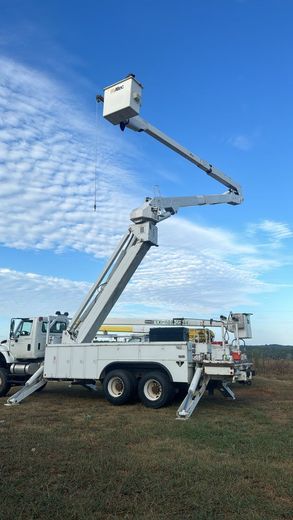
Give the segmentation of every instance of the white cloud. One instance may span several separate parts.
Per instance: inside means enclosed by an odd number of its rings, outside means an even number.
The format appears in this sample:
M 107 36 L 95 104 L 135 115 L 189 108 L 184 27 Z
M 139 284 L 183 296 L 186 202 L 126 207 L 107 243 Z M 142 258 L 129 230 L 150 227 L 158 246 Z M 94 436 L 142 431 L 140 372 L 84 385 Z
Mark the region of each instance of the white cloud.
M 253 139 L 247 135 L 239 134 L 239 135 L 232 137 L 228 139 L 228 143 L 234 147 L 242 151 L 246 151 L 250 150 L 253 146 Z
M 256 247 L 252 244 L 248 242 L 240 241 L 237 236 L 231 232 L 220 228 L 203 226 L 180 217 L 176 217 L 161 224 L 159 232 L 161 237 L 160 242 L 165 247 L 171 247 L 175 245 L 179 250 L 183 248 L 187 249 L 191 249 L 195 252 L 204 252 L 214 257 L 226 256 L 229 255 L 230 257 L 247 254 L 251 255 L 256 253 Z
M 163 253 L 154 249 L 139 270 L 128 289 L 127 302 L 144 301 L 149 308 L 154 307 L 162 313 L 169 314 L 179 313 L 190 314 L 194 316 L 219 313 L 232 309 L 253 305 L 253 295 L 264 292 L 273 290 L 272 286 L 267 285 L 259 280 L 252 272 L 233 266 L 225 261 L 214 258 L 200 252 L 195 256 L 193 252 L 185 250 L 180 253 L 174 249 Z
M 33 273 L 26 273 L 13 270 L 6 268 L 0 268 L 1 299 L 0 300 L 0 315 L 7 318 L 14 316 L 41 315 L 47 315 L 53 313 L 57 310 L 73 312 L 80 302 L 81 296 L 89 289 L 89 284 L 85 282 L 77 282 L 65 279 L 47 276 L 43 276 Z
M 123 142 L 123 153 L 118 139 L 114 140 L 111 133 L 101 132 L 100 128 L 95 129 L 89 117 L 85 117 L 76 107 L 77 103 L 63 87 L 39 73 L 7 60 L 0 60 L 1 74 L 0 166 L 1 196 L 0 219 L 0 242 L 6 246 L 22 249 L 70 249 L 89 252 L 99 257 L 108 255 L 124 229 L 124 225 L 135 199 L 133 193 L 135 184 L 125 165 L 131 149 Z M 94 153 L 96 132 L 98 132 L 97 171 L 97 212 L 93 213 L 94 193 Z M 108 240 L 102 240 L 106 233 Z
M 267 219 L 266 219 L 258 223 L 251 224 L 247 230 L 253 235 L 260 232 L 264 233 L 269 240 L 271 242 L 277 245 L 283 240 L 293 237 L 293 232 L 287 223 L 284 223 Z

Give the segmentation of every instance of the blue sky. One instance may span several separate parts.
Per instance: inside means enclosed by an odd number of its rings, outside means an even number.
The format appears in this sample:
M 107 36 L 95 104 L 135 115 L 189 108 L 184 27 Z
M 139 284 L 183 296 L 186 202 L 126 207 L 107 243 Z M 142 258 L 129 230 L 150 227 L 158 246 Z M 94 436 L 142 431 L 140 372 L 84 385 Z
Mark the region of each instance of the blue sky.
M 172 0 L 127 0 L 51 2 L 2 0 L 0 28 L 0 281 L 0 338 L 6 337 L 10 316 L 48 314 L 58 309 L 74 312 L 128 225 L 130 211 L 158 191 L 163 195 L 185 195 L 223 192 L 222 187 L 203 173 L 146 135 L 120 131 L 101 118 L 101 106 L 96 111 L 95 94 L 133 71 L 144 86 L 142 116 L 188 148 L 224 171 L 243 186 L 245 202 L 237 207 L 225 205 L 184 209 L 176 216 L 159 225 L 159 247 L 151 250 L 113 311 L 112 315 L 155 317 L 217 317 L 232 311 L 253 312 L 254 343 L 293 343 L 290 324 L 293 310 L 292 135 L 293 106 L 292 37 L 293 4 L 288 0 L 187 0 L 179 4 Z M 97 211 L 93 212 L 95 163 L 97 172 Z

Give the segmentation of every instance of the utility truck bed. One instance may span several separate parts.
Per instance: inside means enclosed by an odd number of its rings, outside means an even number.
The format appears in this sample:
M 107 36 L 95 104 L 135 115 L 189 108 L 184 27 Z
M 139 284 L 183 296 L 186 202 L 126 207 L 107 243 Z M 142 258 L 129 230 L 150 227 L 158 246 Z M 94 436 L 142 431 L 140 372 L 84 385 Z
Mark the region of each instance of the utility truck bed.
M 122 368 L 127 365 L 128 370 L 140 373 L 144 370 L 148 370 L 152 367 L 166 371 L 169 375 L 173 382 L 188 383 L 192 380 L 192 345 L 186 342 L 166 343 L 108 343 L 73 345 L 48 345 L 44 365 L 44 376 L 47 380 L 54 379 L 88 379 L 99 380 L 104 378 L 105 374 L 115 366 Z

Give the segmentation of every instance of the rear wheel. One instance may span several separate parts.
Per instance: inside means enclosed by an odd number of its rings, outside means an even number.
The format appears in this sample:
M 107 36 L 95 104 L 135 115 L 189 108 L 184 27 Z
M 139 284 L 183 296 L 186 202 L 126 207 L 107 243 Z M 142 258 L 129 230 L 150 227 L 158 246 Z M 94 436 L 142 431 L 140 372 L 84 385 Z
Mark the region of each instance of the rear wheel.
M 160 408 L 166 405 L 170 402 L 174 395 L 174 387 L 168 376 L 164 373 L 160 371 L 153 371 L 155 372 L 150 372 L 143 375 L 139 382 L 138 389 L 138 394 L 141 401 L 146 407 L 154 408 L 155 409 Z
M 8 381 L 8 372 L 6 368 L 0 367 L 0 397 L 2 397 L 6 395 L 9 391 L 11 387 L 11 385 Z
M 135 376 L 131 373 L 127 371 L 123 370 L 113 370 L 106 375 L 103 382 L 103 387 L 106 399 L 111 403 L 115 405 L 121 405 L 126 403 L 132 400 L 136 392 L 136 380 Z

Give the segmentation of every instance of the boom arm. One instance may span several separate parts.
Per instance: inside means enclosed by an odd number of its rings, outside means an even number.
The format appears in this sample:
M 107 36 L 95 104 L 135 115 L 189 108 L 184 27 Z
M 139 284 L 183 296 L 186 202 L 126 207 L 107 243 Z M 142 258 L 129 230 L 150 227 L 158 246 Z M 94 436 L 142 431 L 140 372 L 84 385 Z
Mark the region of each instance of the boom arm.
M 62 343 L 74 342 L 81 343 L 87 343 L 93 340 L 97 331 L 102 324 L 116 302 L 139 265 L 147 252 L 152 245 L 157 245 L 157 229 L 153 223 L 149 222 L 145 222 L 144 226 L 136 224 L 132 225 L 127 233 L 123 238 L 102 272 L 99 278 L 89 292 L 84 301 L 75 315 L 68 329 L 63 334 Z
M 230 332 L 234 333 L 235 337 L 243 339 L 251 338 L 251 326 L 250 319 L 251 313 L 234 313 L 230 312 L 228 317 L 222 316 L 218 320 L 212 319 L 181 318 L 165 319 L 119 318 L 108 318 L 101 328 L 100 330 L 122 332 L 144 333 L 148 333 L 150 328 L 157 327 L 197 327 L 204 328 L 208 327 L 225 329 Z
M 198 327 L 202 328 L 209 327 L 222 327 L 225 323 L 223 320 L 207 319 L 181 318 L 165 319 L 121 318 L 108 318 L 99 330 L 105 331 L 122 332 L 145 333 L 149 332 L 150 328 L 157 327 Z
M 163 197 L 147 198 L 143 205 L 132 211 L 130 218 L 132 222 L 128 232 L 123 238 L 95 284 L 89 292 L 81 306 L 75 315 L 68 329 L 63 334 L 62 343 L 70 342 L 87 343 L 93 340 L 97 331 L 101 326 L 149 249 L 154 245 L 158 245 L 156 224 L 176 213 L 180 207 L 194 206 L 226 203 L 235 205 L 241 203 L 243 199 L 240 186 L 213 166 L 187 150 L 138 116 L 140 106 L 142 86 L 131 75 L 129 77 L 105 89 L 105 97 L 98 96 L 97 99 L 104 102 L 104 117 L 114 124 L 120 124 L 121 129 L 128 127 L 136 131 L 144 131 L 188 160 L 227 187 L 228 191 L 222 194 L 197 196 L 175 197 Z
M 211 164 L 191 152 L 143 119 L 139 116 L 136 116 L 121 124 L 121 128 L 127 127 L 135 131 L 141 132 L 143 131 L 180 155 L 201 169 L 207 174 L 227 187 L 232 192 L 239 196 L 233 200 L 232 204 L 238 204 L 242 202 L 241 186 L 233 181 L 233 180 Z

